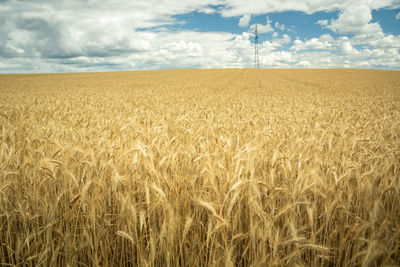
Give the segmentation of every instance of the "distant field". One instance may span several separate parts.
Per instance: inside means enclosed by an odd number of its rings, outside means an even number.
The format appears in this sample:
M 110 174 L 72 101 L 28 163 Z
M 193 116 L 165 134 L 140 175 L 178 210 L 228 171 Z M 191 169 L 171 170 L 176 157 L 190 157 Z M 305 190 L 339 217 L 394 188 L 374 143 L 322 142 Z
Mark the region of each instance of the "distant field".
M 400 263 L 400 72 L 367 70 L 286 70 L 223 69 L 219 70 L 178 70 L 77 74 L 0 75 L 0 265 L 41 266 L 295 266 L 394 266 Z

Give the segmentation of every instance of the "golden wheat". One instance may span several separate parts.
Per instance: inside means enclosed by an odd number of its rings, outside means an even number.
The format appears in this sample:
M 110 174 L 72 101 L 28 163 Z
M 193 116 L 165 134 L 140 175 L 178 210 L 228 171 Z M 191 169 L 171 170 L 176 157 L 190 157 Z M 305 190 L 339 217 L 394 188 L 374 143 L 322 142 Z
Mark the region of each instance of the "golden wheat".
M 281 70 L 225 69 L 221 70 L 181 70 L 79 74 L 0 75 L 0 265 L 35 266 L 250 266 L 373 266 L 399 265 L 400 258 L 400 72 L 364 70 Z

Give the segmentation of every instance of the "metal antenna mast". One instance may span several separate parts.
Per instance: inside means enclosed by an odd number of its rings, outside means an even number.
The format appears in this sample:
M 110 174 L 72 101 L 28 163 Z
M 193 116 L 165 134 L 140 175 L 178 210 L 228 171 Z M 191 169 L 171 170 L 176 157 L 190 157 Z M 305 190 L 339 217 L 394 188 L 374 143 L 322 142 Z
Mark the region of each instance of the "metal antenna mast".
M 257 24 L 255 24 L 255 39 L 254 41 L 255 45 L 254 43 L 255 48 L 254 46 L 255 51 L 254 58 L 254 68 L 259 68 L 259 57 L 258 40 L 258 33 Z

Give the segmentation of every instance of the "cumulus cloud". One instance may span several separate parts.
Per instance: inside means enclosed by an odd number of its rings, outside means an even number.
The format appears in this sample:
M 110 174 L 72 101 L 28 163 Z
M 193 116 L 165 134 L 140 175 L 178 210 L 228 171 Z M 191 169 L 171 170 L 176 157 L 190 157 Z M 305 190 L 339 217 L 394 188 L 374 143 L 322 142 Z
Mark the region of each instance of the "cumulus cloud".
M 283 33 L 282 38 L 274 39 L 274 42 L 282 46 L 283 45 L 289 44 L 291 41 L 291 39 L 289 35 L 288 34 L 284 34 Z
M 330 21 L 321 19 L 318 24 L 339 34 L 354 35 L 345 38 L 339 37 L 334 38 L 327 34 L 309 39 L 300 39 L 293 42 L 290 36 L 280 31 L 287 30 L 291 35 L 290 26 L 266 19 L 266 23 L 257 25 L 259 33 L 273 33 L 263 36 L 264 40 L 260 45 L 260 64 L 265 67 L 339 67 L 343 66 L 362 67 L 383 66 L 389 68 L 400 68 L 400 35 L 384 34 L 380 25 L 372 20 L 372 10 L 399 5 L 397 0 L 350 0 L 332 1 L 310 0 L 301 1 L 293 0 L 249 1 L 225 0 L 161 1 L 148 1 L 144 0 L 130 1 L 115 0 L 114 2 L 94 0 L 82 2 L 78 0 L 43 1 L 28 0 L 22 1 L 0 0 L 0 72 L 44 72 L 155 69 L 176 67 L 187 68 L 250 67 L 253 62 L 253 38 L 249 33 L 235 34 L 227 32 L 200 32 L 193 30 L 170 30 L 169 26 L 185 23 L 178 15 L 197 12 L 228 17 L 240 16 L 239 26 L 248 27 L 253 15 L 292 10 L 302 11 L 309 14 L 318 11 L 340 11 L 338 17 Z M 249 29 L 254 30 L 254 23 Z
M 281 51 L 281 48 L 285 45 L 289 44 L 291 42 L 291 38 L 285 33 L 281 38 L 275 38 L 269 41 L 265 41 L 261 44 L 259 46 L 260 63 L 262 67 L 289 67 L 293 62 L 293 53 L 286 51 Z
M 257 25 L 257 27 L 258 33 L 262 34 L 264 33 L 273 32 L 273 30 L 272 25 L 271 27 L 272 21 L 268 18 L 270 17 L 267 17 L 266 22 L 266 24 L 254 24 L 250 27 L 253 32 L 255 29 L 255 25 Z
M 306 41 L 296 40 L 294 41 L 293 46 L 289 49 L 294 51 L 309 50 L 324 50 L 328 49 L 333 46 L 332 45 L 329 41 L 317 38 L 313 38 L 311 39 Z M 324 39 L 328 38 L 325 35 Z
M 371 8 L 365 5 L 359 5 L 361 6 L 353 7 L 349 8 L 341 12 L 336 20 L 332 20 L 327 27 L 333 31 L 341 34 L 368 35 L 373 35 L 378 33 L 382 31 L 379 23 L 369 23 L 372 19 Z M 356 8 L 357 12 L 353 12 Z
M 304 60 L 299 61 L 296 65 L 296 66 L 301 67 L 308 68 L 312 66 L 310 61 Z
M 326 42 L 333 42 L 334 40 L 334 38 L 329 34 L 324 34 L 319 37 L 319 41 Z
M 285 28 L 285 25 L 283 24 L 278 23 L 280 22 L 275 22 L 274 26 L 275 26 L 276 29 L 280 29 L 282 32 Z
M 247 14 L 245 15 L 239 20 L 239 24 L 237 24 L 241 27 L 247 27 L 249 25 L 251 18 L 251 16 Z
M 294 66 L 296 61 L 295 56 L 291 53 L 287 51 L 271 51 L 273 52 L 263 53 L 260 57 L 260 64 L 265 67 L 281 67 L 285 68 L 289 67 Z
M 351 42 L 350 42 L 348 37 L 343 37 L 339 38 L 339 47 L 338 52 L 343 55 L 354 55 L 358 54 L 358 51 L 352 46 Z
M 381 38 L 377 38 L 370 40 L 364 43 L 370 46 L 381 49 L 400 49 L 400 35 L 394 36 L 396 35 L 388 34 Z
M 310 14 L 320 11 L 330 11 L 343 10 L 347 9 L 351 6 L 355 7 L 365 5 L 372 9 L 376 9 L 393 6 L 398 7 L 400 6 L 397 0 L 342 0 L 338 1 L 306 0 L 301 1 L 295 0 L 271 0 L 267 1 L 263 0 L 241 1 L 235 0 L 225 0 L 226 5 L 221 11 L 224 16 L 239 16 L 243 14 L 263 14 L 275 12 L 280 12 L 296 10 Z
M 165 60 L 160 58 L 158 64 L 149 64 L 148 54 L 152 53 L 154 49 L 162 49 L 161 45 L 170 42 L 175 35 L 154 27 L 167 27 L 168 25 L 182 23 L 172 16 L 202 9 L 204 13 L 212 11 L 204 9 L 213 1 L 194 1 L 190 3 L 171 3 L 167 5 L 162 2 L 142 1 L 115 1 L 111 2 L 103 1 L 93 1 L 83 2 L 76 0 L 54 2 L 49 0 L 42 0 L 39 5 L 36 1 L 6 1 L 0 5 L 0 33 L 1 37 L 0 48 L 0 59 L 3 63 L 0 67 L 0 72 L 13 72 L 19 68 L 23 72 L 49 72 L 58 71 L 126 69 L 167 67 Z M 220 34 L 217 39 L 214 35 L 198 34 L 222 43 L 227 37 L 232 39 L 232 33 Z M 189 38 L 186 50 L 193 54 Z M 181 64 L 177 61 L 170 61 L 170 66 Z M 202 65 L 195 62 L 199 68 Z M 194 35 L 189 37 L 195 39 Z
M 290 49 L 292 51 L 297 51 L 295 52 L 302 51 L 329 51 L 336 52 L 336 55 L 345 56 L 354 55 L 358 55 L 359 51 L 353 47 L 352 40 L 345 36 L 339 37 L 338 39 L 334 39 L 331 35 L 327 34 L 323 34 L 318 38 L 312 38 L 309 40 L 301 41 L 303 40 L 295 40 L 292 45 Z

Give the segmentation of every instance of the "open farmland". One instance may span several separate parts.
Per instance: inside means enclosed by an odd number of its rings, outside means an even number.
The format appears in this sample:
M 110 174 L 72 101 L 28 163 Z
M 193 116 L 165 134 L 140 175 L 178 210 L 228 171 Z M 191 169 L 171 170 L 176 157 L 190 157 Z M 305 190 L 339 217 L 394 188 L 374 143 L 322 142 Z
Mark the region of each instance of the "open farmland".
M 0 75 L 0 265 L 48 266 L 52 265 L 111 266 L 125 265 L 142 266 L 251 266 L 357 266 L 400 265 L 400 72 L 368 70 L 285 70 L 223 69 L 219 70 L 179 70 L 80 74 Z

